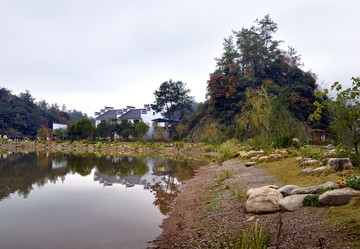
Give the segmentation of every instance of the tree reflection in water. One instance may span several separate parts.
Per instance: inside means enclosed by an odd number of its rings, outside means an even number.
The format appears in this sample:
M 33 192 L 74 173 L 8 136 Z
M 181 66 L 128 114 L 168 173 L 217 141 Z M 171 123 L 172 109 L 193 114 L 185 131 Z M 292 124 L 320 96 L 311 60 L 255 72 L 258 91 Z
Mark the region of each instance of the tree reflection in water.
M 171 204 L 180 192 L 179 188 L 182 182 L 186 180 L 191 179 L 194 173 L 194 169 L 198 168 L 199 162 L 185 158 L 181 157 L 176 157 L 172 159 L 165 159 L 161 161 L 154 164 L 154 169 L 157 175 L 162 175 L 162 181 L 157 183 L 151 187 L 151 189 L 155 196 L 154 204 L 159 208 L 160 212 L 164 215 L 168 215 L 171 210 Z M 199 163 L 202 164 L 203 162 Z
M 179 188 L 179 184 L 174 183 L 175 179 L 174 177 L 164 177 L 162 183 L 157 183 L 151 187 L 151 191 L 154 193 L 155 197 L 153 204 L 157 206 L 162 214 L 166 215 L 170 213 L 171 209 L 170 205 L 175 198 L 176 198 L 180 191 Z
M 66 175 L 75 173 L 85 176 L 89 175 L 95 168 L 94 180 L 105 179 L 109 182 L 107 186 L 116 183 L 128 184 L 132 186 L 135 184 L 143 184 L 145 190 L 150 188 L 155 198 L 153 204 L 157 206 L 162 214 L 167 215 L 170 211 L 170 205 L 179 193 L 179 187 L 182 181 L 190 179 L 193 175 L 194 169 L 205 162 L 178 157 L 163 158 L 124 156 L 104 155 L 100 155 L 89 153 L 67 153 L 31 152 L 27 153 L 21 152 L 14 152 L 10 153 L 3 153 L 0 158 L 0 200 L 9 197 L 9 195 L 16 192 L 25 199 L 33 189 L 34 183 L 39 187 L 44 186 L 47 182 L 56 183 L 60 181 L 64 182 Z
M 17 153 L 16 152 L 9 154 L 2 154 L 0 161 L 0 200 L 1 200 L 7 197 L 12 193 L 18 192 L 19 196 L 27 197 L 33 188 L 33 183 L 40 187 L 44 185 L 49 181 L 55 183 L 59 180 L 63 181 L 65 176 L 67 173 L 67 169 L 63 168 L 52 172 L 52 158 L 45 153 Z

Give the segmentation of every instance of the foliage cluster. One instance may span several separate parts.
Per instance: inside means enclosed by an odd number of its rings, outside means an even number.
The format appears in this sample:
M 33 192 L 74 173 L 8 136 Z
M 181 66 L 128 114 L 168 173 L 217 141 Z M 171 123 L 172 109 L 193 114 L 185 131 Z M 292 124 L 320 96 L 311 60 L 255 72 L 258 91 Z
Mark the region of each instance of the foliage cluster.
M 321 159 L 325 158 L 325 152 L 320 148 L 313 148 L 309 146 L 307 146 L 300 150 L 299 154 L 304 158 L 310 158 L 318 160 L 323 160 Z
M 317 96 L 326 100 L 322 102 L 315 101 L 313 105 L 317 108 L 309 117 L 309 122 L 323 122 L 323 120 L 330 120 L 330 126 L 338 141 L 344 146 L 354 146 L 356 154 L 358 154 L 358 144 L 360 140 L 360 77 L 356 78 L 352 78 L 352 87 L 343 90 L 342 86 L 339 82 L 335 82 L 331 87 L 331 90 L 336 90 L 336 98 L 328 98 L 327 95 L 330 91 L 327 89 L 316 92 Z
M 211 152 L 218 151 L 218 150 L 217 146 L 211 144 L 207 144 L 203 149 L 204 152 Z
M 34 138 L 37 134 L 40 128 L 43 135 L 48 135 L 49 131 L 53 123 L 68 123 L 72 121 L 76 121 L 87 116 L 79 111 L 73 110 L 66 110 L 65 105 L 61 108 L 56 104 L 50 105 L 43 100 L 35 103 L 35 99 L 28 90 L 24 93 L 20 93 L 19 96 L 12 94 L 11 91 L 5 88 L 0 88 L 0 134 L 6 134 L 10 137 L 23 136 L 28 136 Z M 46 132 L 45 128 L 48 129 Z
M 258 89 L 248 89 L 246 92 L 246 101 L 240 117 L 237 121 L 237 126 L 236 135 L 240 138 L 251 138 L 255 139 L 256 144 L 263 145 L 269 145 L 274 148 L 289 147 L 293 137 L 306 137 L 309 132 L 305 122 L 302 122 L 292 116 L 292 115 L 288 109 L 286 101 L 281 94 L 276 97 L 270 94 L 266 88 L 262 87 Z
M 220 145 L 218 161 L 221 163 L 229 159 L 234 157 L 234 156 L 238 151 L 238 143 L 235 142 L 237 141 L 232 140 L 228 140 Z
M 349 177 L 345 182 L 346 186 L 350 187 L 351 188 L 356 190 L 360 190 L 360 176 L 352 176 L 354 177 Z
M 306 206 L 320 206 L 319 200 L 319 196 L 324 193 L 328 191 L 336 189 L 333 187 L 328 188 L 321 189 L 315 194 L 309 195 L 304 198 L 303 204 Z
M 120 123 L 115 119 L 103 120 L 96 128 L 89 119 L 84 118 L 76 122 L 72 123 L 68 126 L 67 133 L 69 139 L 72 140 L 87 139 L 92 140 L 96 138 L 109 139 L 114 140 L 115 135 L 122 138 L 127 140 L 131 137 L 137 138 L 139 140 L 144 140 L 144 137 L 149 130 L 149 126 L 145 123 L 141 121 L 134 124 L 126 119 L 122 119 Z
M 180 119 L 184 118 L 187 114 L 192 112 L 193 97 L 189 95 L 190 89 L 186 89 L 186 84 L 181 81 L 173 81 L 171 78 L 169 81 L 165 81 L 160 85 L 159 89 L 154 92 L 155 98 L 155 102 L 152 106 L 153 109 L 158 112 L 162 112 L 169 120 L 176 119 Z
M 255 20 L 255 26 L 248 28 L 243 28 L 239 31 L 233 31 L 233 35 L 224 40 L 222 57 L 217 59 L 217 64 L 215 71 L 211 73 L 207 85 L 209 100 L 199 105 L 197 110 L 189 120 L 189 136 L 195 141 L 202 141 L 218 143 L 230 138 L 237 138 L 243 140 L 254 139 L 255 144 L 276 147 L 282 147 L 289 146 L 293 137 L 306 137 L 309 132 L 306 122 L 307 118 L 314 110 L 313 103 L 316 99 L 314 93 L 317 88 L 316 77 L 313 73 L 302 71 L 300 57 L 293 48 L 289 47 L 288 51 L 281 50 L 279 45 L 282 41 L 273 40 L 273 36 L 277 29 L 277 24 L 267 15 L 261 20 Z

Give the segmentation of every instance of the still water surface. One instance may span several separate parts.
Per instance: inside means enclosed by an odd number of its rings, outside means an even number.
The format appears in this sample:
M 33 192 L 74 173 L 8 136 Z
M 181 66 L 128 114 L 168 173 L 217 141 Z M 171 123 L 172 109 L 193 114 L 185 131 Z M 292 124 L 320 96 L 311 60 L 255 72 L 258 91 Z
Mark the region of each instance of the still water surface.
M 131 157 L 89 154 L 83 155 L 79 154 L 49 153 L 32 152 L 30 153 L 3 153 L 0 157 L 0 248 L 37 248 L 145 248 L 152 245 L 147 242 L 156 238 L 161 232 L 159 226 L 164 218 L 171 210 L 169 205 L 179 192 L 179 187 L 182 181 L 189 179 L 193 176 L 194 171 L 203 161 L 175 158 Z

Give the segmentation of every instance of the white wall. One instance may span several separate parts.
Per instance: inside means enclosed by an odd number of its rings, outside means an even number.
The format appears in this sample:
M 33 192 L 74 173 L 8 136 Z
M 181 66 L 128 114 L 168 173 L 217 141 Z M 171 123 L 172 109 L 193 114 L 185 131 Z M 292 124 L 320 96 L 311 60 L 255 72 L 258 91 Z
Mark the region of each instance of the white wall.
M 151 120 L 160 118 L 164 118 L 163 117 L 160 112 L 159 114 L 152 109 L 149 110 L 151 111 L 147 111 L 146 114 L 141 114 L 141 117 L 142 121 L 148 125 L 149 125 L 149 129 L 150 128 L 146 136 L 148 141 L 154 139 L 155 131 L 154 126 L 153 128 L 153 123 Z M 96 127 L 100 124 L 102 120 L 95 120 L 95 125 Z M 132 119 L 128 119 L 129 122 L 134 123 L 134 120 Z M 159 123 L 158 126 L 164 126 L 164 123 Z M 121 122 L 120 120 L 119 122 Z
M 153 126 L 153 122 L 151 120 L 159 118 L 163 118 L 163 116 L 159 113 L 156 112 L 152 109 L 151 108 L 149 112 L 148 110 L 146 114 L 141 114 L 142 121 L 147 124 L 148 124 L 150 128 L 147 134 L 147 140 L 151 140 L 154 139 L 155 131 L 154 127 Z

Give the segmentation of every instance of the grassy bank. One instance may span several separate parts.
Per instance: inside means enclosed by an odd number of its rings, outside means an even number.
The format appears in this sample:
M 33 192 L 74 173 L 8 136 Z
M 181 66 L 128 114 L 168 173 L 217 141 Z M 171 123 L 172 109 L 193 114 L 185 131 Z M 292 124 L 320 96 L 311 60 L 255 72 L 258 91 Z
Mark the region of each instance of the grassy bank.
M 300 175 L 300 171 L 305 168 L 296 161 L 294 157 L 290 157 L 292 158 L 287 158 L 277 161 L 259 164 L 258 167 L 266 168 L 270 174 L 274 176 L 280 180 L 284 185 L 297 185 L 301 187 L 305 187 L 309 186 L 318 185 L 330 181 L 336 181 L 342 178 L 345 173 L 341 172 L 328 173 L 324 173 L 315 175 Z
M 215 145 L 203 143 L 196 143 L 174 142 L 151 142 L 129 141 L 122 141 L 118 140 L 110 141 L 103 140 L 91 141 L 86 140 L 76 141 L 25 141 L 17 142 L 5 140 L 0 140 L 0 147 L 13 147 L 18 148 L 33 147 L 44 148 L 48 147 L 59 148 L 70 148 L 68 147 L 77 148 L 89 148 L 101 150 L 108 149 L 117 149 L 125 147 L 132 149 L 147 149 L 155 151 L 159 151 L 164 150 L 167 148 L 185 149 L 187 150 L 198 149 L 202 152 L 215 152 L 219 149 L 219 145 Z
M 295 161 L 295 156 L 277 161 L 259 164 L 257 167 L 259 167 L 267 169 L 268 173 L 276 177 L 285 185 L 297 185 L 301 187 L 311 186 L 321 184 L 329 181 L 333 181 L 335 182 L 344 179 L 349 175 L 357 174 L 356 169 L 339 172 L 326 172 L 314 175 L 299 175 L 300 171 L 305 168 Z M 346 245 L 352 246 L 356 248 L 360 248 L 360 198 L 353 198 L 349 204 L 342 206 L 338 206 L 324 207 L 326 210 L 324 218 L 326 221 L 327 226 L 332 228 L 335 230 L 341 229 L 346 231 L 346 234 L 342 234 L 341 236 L 347 236 L 351 238 L 351 242 Z

